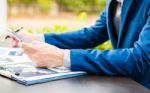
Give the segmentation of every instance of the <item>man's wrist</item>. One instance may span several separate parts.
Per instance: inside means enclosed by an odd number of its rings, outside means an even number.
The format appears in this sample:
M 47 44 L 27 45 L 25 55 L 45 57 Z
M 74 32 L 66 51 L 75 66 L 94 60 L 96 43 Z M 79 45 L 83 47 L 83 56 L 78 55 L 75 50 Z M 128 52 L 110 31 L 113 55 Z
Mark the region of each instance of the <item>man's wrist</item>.
M 32 36 L 36 39 L 35 40 L 42 42 L 45 42 L 44 35 L 43 34 L 39 34 L 34 36 L 34 35 Z M 43 39 L 44 39 L 44 40 L 43 41 Z
M 58 55 L 58 66 L 62 67 L 63 65 L 64 67 L 64 51 L 66 50 L 60 49 L 60 51 L 58 53 L 59 57 Z
M 44 35 L 42 34 L 35 34 L 31 35 L 33 34 L 28 34 L 29 37 L 32 37 L 27 41 L 31 42 L 34 41 L 45 42 L 44 39 Z

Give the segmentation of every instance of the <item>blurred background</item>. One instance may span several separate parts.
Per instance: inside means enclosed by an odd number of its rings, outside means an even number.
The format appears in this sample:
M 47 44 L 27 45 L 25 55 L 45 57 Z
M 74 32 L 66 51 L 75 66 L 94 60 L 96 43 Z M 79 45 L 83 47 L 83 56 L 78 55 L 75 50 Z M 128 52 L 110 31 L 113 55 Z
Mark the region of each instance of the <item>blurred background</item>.
M 90 26 L 94 24 L 96 20 L 99 16 L 100 12 L 104 9 L 106 4 L 106 0 L 6 0 L 7 2 L 7 11 L 8 19 L 7 17 L 8 26 L 9 28 L 14 29 L 21 27 L 23 27 L 27 30 L 26 31 L 32 34 L 51 33 L 61 33 L 69 31 L 74 31 L 81 28 Z M 110 48 L 110 46 L 106 43 L 99 48 L 101 49 Z
M 48 30 L 44 32 L 52 32 L 49 30 L 56 32 L 60 33 L 58 32 L 68 31 L 81 28 L 83 27 L 92 25 L 98 17 L 99 14 L 101 10 L 103 10 L 105 7 L 105 0 L 8 0 L 8 13 L 9 17 L 8 18 L 9 23 L 9 27 L 13 27 L 22 26 L 28 29 L 30 31 L 28 32 L 39 33 L 43 33 L 43 32 L 38 30 Z M 36 31 L 31 31 L 31 30 L 35 30 Z

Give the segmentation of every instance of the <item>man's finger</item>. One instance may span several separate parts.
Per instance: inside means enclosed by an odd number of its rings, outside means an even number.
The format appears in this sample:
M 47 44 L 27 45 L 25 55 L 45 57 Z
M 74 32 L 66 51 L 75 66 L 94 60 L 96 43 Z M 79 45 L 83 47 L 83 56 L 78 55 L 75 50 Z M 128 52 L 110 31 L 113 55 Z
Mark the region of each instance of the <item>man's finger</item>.
M 5 39 L 12 38 L 16 38 L 11 34 L 13 33 L 7 32 L 6 31 L 5 38 Z
M 16 48 L 20 46 L 18 46 L 18 41 L 17 41 L 13 39 L 11 39 L 11 43 L 12 47 Z

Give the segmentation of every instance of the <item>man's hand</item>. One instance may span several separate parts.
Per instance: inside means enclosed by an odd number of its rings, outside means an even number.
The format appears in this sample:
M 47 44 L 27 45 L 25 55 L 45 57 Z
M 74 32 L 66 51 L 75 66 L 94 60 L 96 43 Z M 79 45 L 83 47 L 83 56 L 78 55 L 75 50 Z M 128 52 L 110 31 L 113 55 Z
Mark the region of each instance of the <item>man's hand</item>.
M 31 43 L 31 42 L 36 40 L 37 41 L 42 41 L 42 35 L 36 35 L 28 34 L 28 33 L 24 31 L 20 31 L 22 32 L 17 33 L 20 38 L 25 42 L 27 43 Z M 11 40 L 11 43 L 12 47 L 18 47 L 19 40 L 11 33 L 8 32 L 4 35 L 7 37 Z
M 48 44 L 36 41 L 29 44 L 25 43 L 22 43 L 22 46 L 21 44 L 23 51 L 24 49 L 24 53 L 27 54 L 30 59 L 34 62 L 37 67 L 45 67 L 50 68 L 55 67 L 59 67 L 64 65 L 63 61 L 64 55 L 64 50 L 62 49 L 60 49 L 52 45 L 48 45 Z

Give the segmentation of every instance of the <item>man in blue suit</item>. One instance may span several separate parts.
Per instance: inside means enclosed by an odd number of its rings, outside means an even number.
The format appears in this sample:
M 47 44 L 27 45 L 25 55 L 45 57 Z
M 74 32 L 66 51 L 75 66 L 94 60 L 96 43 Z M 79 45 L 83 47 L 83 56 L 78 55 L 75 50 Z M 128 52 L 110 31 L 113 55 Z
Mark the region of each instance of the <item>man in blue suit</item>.
M 88 28 L 84 28 L 78 31 L 60 34 L 45 34 L 44 37 L 46 43 L 37 42 L 33 42 L 29 44 L 27 43 L 22 43 L 22 47 L 27 55 L 36 63 L 38 67 L 51 67 L 64 66 L 69 67 L 73 70 L 77 70 L 84 71 L 94 74 L 99 75 L 104 74 L 110 76 L 121 76 L 128 77 L 140 83 L 146 87 L 150 88 L 150 0 L 107 0 L 106 10 L 102 12 L 98 20 L 96 21 L 95 25 Z M 111 40 L 113 46 L 113 50 L 103 50 L 105 51 L 90 49 L 86 48 L 92 48 L 108 40 Z M 42 35 L 38 36 L 34 36 L 24 35 L 20 33 L 20 37 L 21 36 L 27 39 L 30 38 L 29 41 L 36 40 L 42 41 Z M 13 45 L 17 45 L 18 41 L 12 35 L 13 41 Z

